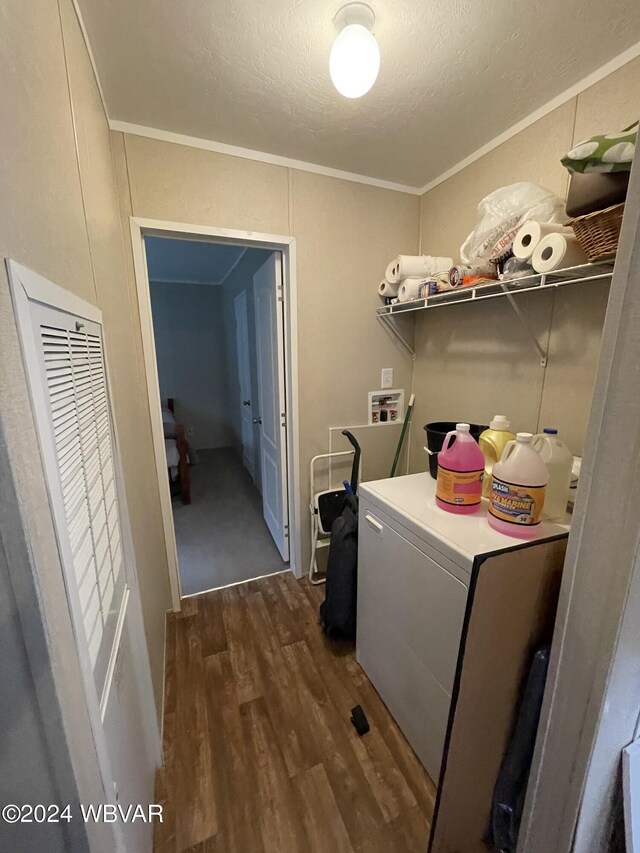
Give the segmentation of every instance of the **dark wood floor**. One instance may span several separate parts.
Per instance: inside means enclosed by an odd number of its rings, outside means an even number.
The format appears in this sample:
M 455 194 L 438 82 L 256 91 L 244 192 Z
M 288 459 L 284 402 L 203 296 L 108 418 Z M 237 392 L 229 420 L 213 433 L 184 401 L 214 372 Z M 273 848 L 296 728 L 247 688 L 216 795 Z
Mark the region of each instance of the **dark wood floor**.
M 164 804 L 164 823 L 156 826 L 155 853 L 360 853 L 425 853 L 434 800 L 434 787 L 357 662 L 352 647 L 325 641 L 317 623 L 317 609 L 324 587 L 314 587 L 286 573 L 185 600 L 181 615 L 171 615 L 168 621 L 164 734 L 164 766 L 158 773 L 156 801 Z M 351 707 L 363 705 L 372 730 L 360 739 L 349 720 Z

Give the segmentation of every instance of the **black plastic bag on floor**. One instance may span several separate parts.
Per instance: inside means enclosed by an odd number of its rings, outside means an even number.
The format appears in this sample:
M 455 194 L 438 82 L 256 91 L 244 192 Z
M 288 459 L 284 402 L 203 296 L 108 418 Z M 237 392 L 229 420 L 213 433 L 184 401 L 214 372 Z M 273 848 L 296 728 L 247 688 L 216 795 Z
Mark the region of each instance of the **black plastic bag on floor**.
M 325 600 L 320 607 L 320 619 L 323 631 L 329 637 L 335 639 L 354 639 L 356 632 L 357 598 L 358 523 L 358 498 L 347 494 L 342 512 L 332 525 L 326 575 Z

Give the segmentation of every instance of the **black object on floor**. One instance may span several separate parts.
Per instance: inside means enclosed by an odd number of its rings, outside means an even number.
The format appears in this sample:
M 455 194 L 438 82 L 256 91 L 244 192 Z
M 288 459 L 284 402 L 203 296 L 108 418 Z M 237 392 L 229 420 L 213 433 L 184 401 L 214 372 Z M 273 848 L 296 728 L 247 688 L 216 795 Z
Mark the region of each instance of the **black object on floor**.
M 351 714 L 351 721 L 360 737 L 370 731 L 370 727 L 364 711 L 360 705 L 353 707 Z

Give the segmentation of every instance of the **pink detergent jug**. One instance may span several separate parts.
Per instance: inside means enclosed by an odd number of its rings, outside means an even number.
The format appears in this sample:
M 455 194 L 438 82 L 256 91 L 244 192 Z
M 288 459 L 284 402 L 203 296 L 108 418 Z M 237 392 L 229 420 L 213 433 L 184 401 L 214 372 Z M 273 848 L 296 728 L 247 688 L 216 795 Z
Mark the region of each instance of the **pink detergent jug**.
M 438 468 L 436 492 L 436 504 L 443 510 L 454 513 L 467 514 L 475 513 L 481 504 L 482 486 L 485 463 L 484 456 L 476 441 L 470 434 L 470 424 L 458 423 L 455 430 L 447 433 L 441 450 L 438 455 Z

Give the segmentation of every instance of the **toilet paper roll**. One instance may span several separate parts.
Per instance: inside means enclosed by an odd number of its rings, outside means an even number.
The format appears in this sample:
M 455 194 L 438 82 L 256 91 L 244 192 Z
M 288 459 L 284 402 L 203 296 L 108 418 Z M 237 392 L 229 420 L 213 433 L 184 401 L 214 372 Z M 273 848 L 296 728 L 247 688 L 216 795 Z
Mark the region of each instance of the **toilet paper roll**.
M 415 278 L 405 278 L 400 285 L 398 292 L 398 298 L 400 302 L 406 302 L 420 297 L 420 287 L 424 279 L 415 277 Z
M 380 282 L 378 289 L 378 293 L 382 298 L 393 297 L 397 296 L 399 285 L 390 283 L 385 279 Z
M 587 263 L 587 257 L 576 237 L 571 234 L 553 233 L 546 236 L 537 246 L 531 259 L 532 266 L 539 273 L 547 273 L 557 269 L 575 266 Z
M 386 279 L 391 283 L 396 283 L 408 278 L 420 276 L 424 278 L 433 276 L 440 272 L 447 270 L 453 265 L 453 258 L 439 257 L 425 255 L 421 256 L 414 256 L 400 255 L 387 266 Z
M 541 223 L 533 221 L 528 221 L 521 227 L 516 236 L 513 243 L 513 252 L 516 258 L 523 260 L 529 260 L 532 256 L 537 246 L 544 238 L 550 234 L 555 233 L 572 235 L 573 231 L 569 227 L 553 223 Z

